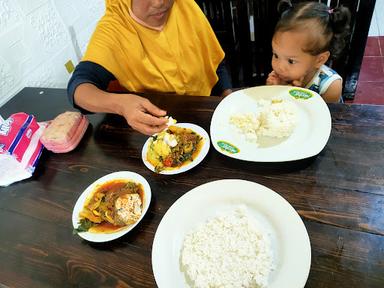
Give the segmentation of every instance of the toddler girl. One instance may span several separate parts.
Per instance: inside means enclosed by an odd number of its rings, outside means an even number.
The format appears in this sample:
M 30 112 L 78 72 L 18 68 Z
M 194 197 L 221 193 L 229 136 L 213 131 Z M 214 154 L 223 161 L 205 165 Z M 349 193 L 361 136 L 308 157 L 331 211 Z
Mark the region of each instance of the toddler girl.
M 273 70 L 269 75 L 267 81 L 267 85 L 290 85 L 308 88 L 320 94 L 326 102 L 337 102 L 341 100 L 342 88 L 342 78 L 333 70 L 324 64 L 327 62 L 330 57 L 337 58 L 344 48 L 346 36 L 349 32 L 350 13 L 348 8 L 341 6 L 334 9 L 330 9 L 325 4 L 316 2 L 302 2 L 293 6 L 290 1 L 283 0 L 278 3 L 278 10 L 282 16 L 277 24 L 272 41 L 272 48 L 273 52 L 272 61 L 272 66 Z

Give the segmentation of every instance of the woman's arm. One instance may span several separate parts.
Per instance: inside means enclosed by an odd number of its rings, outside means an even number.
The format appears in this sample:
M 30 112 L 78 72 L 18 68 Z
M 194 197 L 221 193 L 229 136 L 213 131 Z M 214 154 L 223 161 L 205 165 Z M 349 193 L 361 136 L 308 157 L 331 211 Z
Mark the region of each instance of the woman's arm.
M 75 107 L 79 107 L 86 111 L 95 112 L 113 113 L 125 117 L 129 125 L 134 129 L 144 134 L 149 135 L 159 132 L 165 128 L 167 120 L 159 117 L 166 116 L 166 111 L 162 110 L 151 103 L 148 99 L 132 94 L 117 94 L 104 91 L 107 88 L 109 81 L 114 79 L 113 75 L 101 66 L 88 61 L 88 67 L 78 67 L 77 73 L 74 73 L 68 85 L 68 94 Z M 92 67 L 96 69 L 88 69 Z
M 92 110 L 85 111 L 83 107 L 79 106 L 75 103 L 74 98 L 75 92 L 78 86 L 84 83 L 92 84 L 101 90 L 106 90 L 110 82 L 111 81 L 116 79 L 113 74 L 103 67 L 95 63 L 88 61 L 83 61 L 78 64 L 75 69 L 70 79 L 67 87 L 68 97 L 71 104 L 76 108 L 81 110 L 86 113 Z M 96 112 L 95 110 L 91 112 Z

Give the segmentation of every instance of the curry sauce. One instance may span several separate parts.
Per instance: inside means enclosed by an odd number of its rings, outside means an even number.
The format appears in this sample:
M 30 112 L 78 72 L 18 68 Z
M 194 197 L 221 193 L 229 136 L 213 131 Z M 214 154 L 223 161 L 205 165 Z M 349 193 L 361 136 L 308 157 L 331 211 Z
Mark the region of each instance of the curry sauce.
M 140 183 L 136 183 L 132 181 L 123 179 L 115 179 L 97 186 L 90 194 L 86 201 L 82 210 L 79 215 L 80 219 L 80 224 L 78 232 L 88 231 L 94 233 L 112 233 L 124 228 L 138 221 L 142 213 L 145 201 L 145 196 L 143 187 Z

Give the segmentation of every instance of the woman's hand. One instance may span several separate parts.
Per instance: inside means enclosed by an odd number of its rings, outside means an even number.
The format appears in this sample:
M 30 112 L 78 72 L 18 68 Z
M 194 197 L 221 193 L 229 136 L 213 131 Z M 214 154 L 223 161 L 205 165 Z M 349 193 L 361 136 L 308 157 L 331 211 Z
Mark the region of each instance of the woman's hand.
M 132 94 L 118 94 L 106 92 L 101 90 L 91 83 L 84 83 L 79 85 L 76 89 L 74 97 L 75 104 L 91 112 L 113 113 L 123 116 L 131 127 L 141 133 L 148 135 L 152 135 L 161 131 L 166 128 L 167 119 L 162 117 L 166 115 L 166 111 L 162 110 L 151 103 L 148 99 Z
M 163 110 L 154 105 L 147 99 L 136 95 L 130 94 L 123 94 L 120 105 L 120 110 L 119 114 L 124 116 L 130 126 L 137 131 L 147 135 L 152 135 L 161 131 L 167 127 L 167 119 L 162 116 L 166 116 L 166 111 Z

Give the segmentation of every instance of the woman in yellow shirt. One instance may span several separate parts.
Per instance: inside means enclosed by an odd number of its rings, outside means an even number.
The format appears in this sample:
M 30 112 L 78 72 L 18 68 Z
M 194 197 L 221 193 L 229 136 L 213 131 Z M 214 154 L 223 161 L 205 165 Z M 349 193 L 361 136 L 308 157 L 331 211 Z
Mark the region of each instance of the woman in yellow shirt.
M 220 94 L 225 95 L 230 93 L 230 81 L 223 65 L 224 53 L 213 32 L 211 26 L 194 0 L 106 0 L 106 13 L 99 22 L 91 39 L 84 57 L 75 70 L 68 85 L 68 95 L 74 106 L 92 112 L 114 113 L 124 116 L 131 127 L 144 134 L 150 135 L 165 129 L 166 119 L 160 117 L 166 115 L 166 111 L 155 106 L 146 99 L 133 94 L 137 92 L 155 92 L 174 93 L 180 95 L 193 95 L 210 96 L 215 85 L 220 87 Z M 114 79 L 118 80 L 119 84 L 131 93 L 126 94 L 115 94 L 106 91 L 109 83 Z

